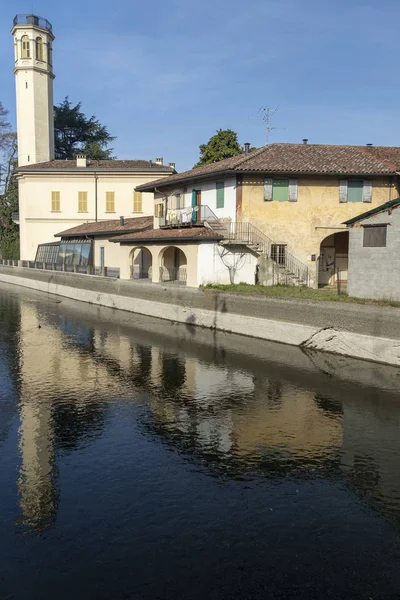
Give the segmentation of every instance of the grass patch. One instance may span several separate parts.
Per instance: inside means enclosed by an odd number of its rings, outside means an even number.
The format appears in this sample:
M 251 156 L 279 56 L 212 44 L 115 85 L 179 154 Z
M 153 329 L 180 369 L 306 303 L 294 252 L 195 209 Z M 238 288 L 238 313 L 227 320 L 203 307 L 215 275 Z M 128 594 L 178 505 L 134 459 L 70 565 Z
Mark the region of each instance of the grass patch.
M 207 289 L 224 291 L 242 294 L 249 294 L 274 298 L 295 299 L 300 299 L 320 301 L 329 301 L 349 303 L 396 307 L 400 307 L 400 302 L 388 300 L 378 300 L 362 299 L 350 297 L 345 292 L 338 294 L 336 288 L 327 287 L 319 289 L 313 289 L 308 287 L 300 286 L 281 285 L 271 286 L 252 285 L 243 283 L 237 284 L 207 284 L 201 288 L 207 290 Z

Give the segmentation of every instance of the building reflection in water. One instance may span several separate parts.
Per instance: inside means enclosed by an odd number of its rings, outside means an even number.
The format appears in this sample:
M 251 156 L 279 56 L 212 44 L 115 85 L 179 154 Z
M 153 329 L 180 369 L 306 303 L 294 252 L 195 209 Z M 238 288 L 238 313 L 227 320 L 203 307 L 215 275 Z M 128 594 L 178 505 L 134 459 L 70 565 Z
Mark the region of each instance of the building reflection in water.
M 214 345 L 200 351 L 193 343 L 182 347 L 180 339 L 160 340 L 154 331 L 124 328 L 98 321 L 83 326 L 84 318 L 65 311 L 64 307 L 50 311 L 46 306 L 21 301 L 20 402 L 20 444 L 21 466 L 18 483 L 21 515 L 19 521 L 25 528 L 39 531 L 54 523 L 61 491 L 58 487 L 57 457 L 59 452 L 68 452 L 101 436 L 107 424 L 107 415 L 118 400 L 145 404 L 146 410 L 140 413 L 142 428 L 192 459 L 202 470 L 212 474 L 221 473 L 230 478 L 257 477 L 280 478 L 284 477 L 341 478 L 353 490 L 388 516 L 399 518 L 400 482 L 397 476 L 397 457 L 400 444 L 398 411 L 391 394 L 385 396 L 368 387 L 334 387 L 334 381 L 315 367 L 305 386 L 296 384 L 295 365 L 288 365 L 284 379 L 275 365 L 255 356 L 249 362 L 234 352 L 217 352 Z

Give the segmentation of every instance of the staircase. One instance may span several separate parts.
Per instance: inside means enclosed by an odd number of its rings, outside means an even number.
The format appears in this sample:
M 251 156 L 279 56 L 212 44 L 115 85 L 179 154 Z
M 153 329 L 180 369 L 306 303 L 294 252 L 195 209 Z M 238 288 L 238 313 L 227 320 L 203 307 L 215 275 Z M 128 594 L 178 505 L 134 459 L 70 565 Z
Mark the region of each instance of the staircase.
M 263 256 L 272 261 L 277 268 L 281 275 L 278 279 L 294 285 L 309 285 L 309 273 L 308 266 L 303 263 L 289 253 L 285 246 L 284 250 L 279 250 L 283 246 L 277 244 L 256 227 L 250 223 L 246 222 L 226 222 L 220 221 L 215 215 L 211 216 L 205 221 L 211 229 L 225 238 L 219 242 L 223 245 L 243 245 L 259 256 Z

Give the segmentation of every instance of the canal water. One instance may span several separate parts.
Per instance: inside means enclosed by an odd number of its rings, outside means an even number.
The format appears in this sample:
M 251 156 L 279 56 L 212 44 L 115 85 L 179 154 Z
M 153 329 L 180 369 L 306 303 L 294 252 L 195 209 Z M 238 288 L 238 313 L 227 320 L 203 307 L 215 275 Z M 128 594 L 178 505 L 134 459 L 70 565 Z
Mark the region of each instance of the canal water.
M 0 284 L 0 596 L 1 600 L 160 599 L 383 599 L 400 597 L 400 371 L 396 369 L 205 330 L 101 308 Z

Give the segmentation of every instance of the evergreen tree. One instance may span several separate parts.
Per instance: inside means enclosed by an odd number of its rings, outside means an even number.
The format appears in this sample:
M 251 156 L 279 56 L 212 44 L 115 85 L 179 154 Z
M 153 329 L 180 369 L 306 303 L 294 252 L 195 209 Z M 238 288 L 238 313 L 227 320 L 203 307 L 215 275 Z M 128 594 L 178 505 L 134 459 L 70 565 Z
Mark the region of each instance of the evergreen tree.
M 193 167 L 196 167 L 217 162 L 223 159 L 232 157 L 243 153 L 244 151 L 238 141 L 237 133 L 229 129 L 225 130 L 219 129 L 215 135 L 211 137 L 207 144 L 200 145 L 200 161 Z
M 94 116 L 87 118 L 81 110 L 81 102 L 73 106 L 67 96 L 58 106 L 54 106 L 55 150 L 56 159 L 73 159 L 79 153 L 85 154 L 88 158 L 97 159 L 112 159 L 112 149 L 106 146 L 116 138 L 109 134 L 107 127 L 101 124 L 98 119 Z
M 13 175 L 13 171 L 16 165 L 16 158 L 17 150 L 16 135 L 11 130 L 10 124 L 7 120 L 8 111 L 3 106 L 0 101 L 0 257 L 8 259 L 19 259 L 19 239 L 18 226 L 12 221 L 12 212 L 18 212 L 18 184 Z

